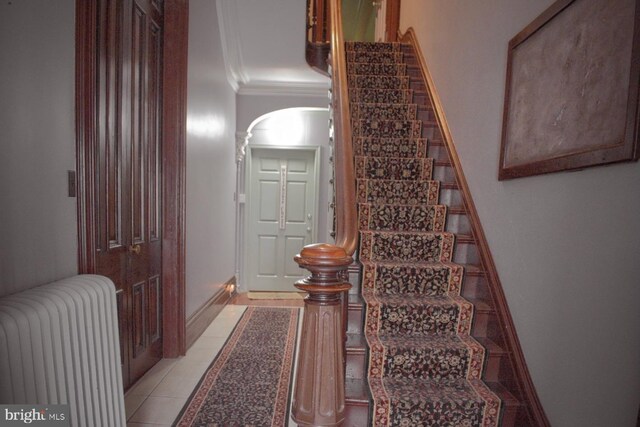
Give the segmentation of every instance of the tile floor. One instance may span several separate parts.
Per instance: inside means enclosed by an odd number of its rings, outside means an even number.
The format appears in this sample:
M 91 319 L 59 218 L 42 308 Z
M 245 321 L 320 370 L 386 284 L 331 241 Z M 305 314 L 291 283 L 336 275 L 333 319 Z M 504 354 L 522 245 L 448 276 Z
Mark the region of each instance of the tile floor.
M 127 426 L 170 426 L 179 413 L 183 406 L 205 371 L 222 347 L 246 308 L 244 305 L 227 305 L 188 351 L 185 357 L 174 359 L 163 359 L 141 378 L 125 395 L 125 403 L 127 419 Z
M 246 309 L 246 305 L 227 305 L 187 352 L 186 356 L 175 359 L 163 359 L 142 377 L 125 395 L 125 404 L 128 427 L 155 426 L 171 426 L 202 376 L 226 341 L 235 326 Z M 283 306 L 282 301 L 272 302 L 261 302 L 253 305 L 268 305 Z M 296 423 L 290 419 L 288 427 L 297 427 Z M 299 328 L 301 327 L 302 314 L 301 312 Z M 300 303 L 291 303 L 294 307 Z

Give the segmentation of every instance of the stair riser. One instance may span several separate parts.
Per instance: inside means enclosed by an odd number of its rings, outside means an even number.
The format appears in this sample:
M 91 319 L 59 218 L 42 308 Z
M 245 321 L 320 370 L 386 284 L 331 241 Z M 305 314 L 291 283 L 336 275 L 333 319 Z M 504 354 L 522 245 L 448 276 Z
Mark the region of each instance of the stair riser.
M 348 80 L 349 87 L 358 88 L 385 89 L 408 89 L 409 83 L 409 78 L 404 76 L 377 76 L 373 77 L 365 75 L 349 75 Z
M 432 126 L 423 126 L 421 134 L 422 134 L 423 138 L 426 138 L 430 140 L 436 139 L 440 140 L 442 138 L 438 129 Z
M 362 260 L 404 262 L 447 262 L 451 260 L 451 253 L 453 240 L 453 236 L 449 234 L 435 233 L 413 234 L 409 233 L 401 234 L 374 232 L 361 232 L 361 244 L 360 248 Z M 403 251 L 398 248 L 405 248 Z
M 474 243 L 458 242 L 455 247 L 453 255 L 453 262 L 460 264 L 480 264 L 480 259 L 476 244 Z
M 353 89 L 349 89 L 349 96 L 351 103 L 403 103 L 412 102 L 413 97 L 413 93 L 410 89 L 405 91 L 399 90 Z
M 384 376 L 400 378 L 413 375 L 417 372 L 429 378 L 438 379 L 464 378 L 467 376 L 469 355 L 468 351 L 461 349 L 451 349 L 447 351 L 427 350 L 416 351 L 415 349 L 389 349 L 384 362 Z
M 380 121 L 369 119 L 361 119 L 353 128 L 353 134 L 355 138 L 359 136 L 366 137 L 391 138 L 420 138 L 422 129 L 423 129 L 422 122 L 413 120 L 397 121 Z
M 420 105 L 424 105 L 429 103 L 429 99 L 425 93 L 416 93 L 414 92 L 412 100 L 412 104 L 413 103 Z
M 383 179 L 404 180 L 429 180 L 433 172 L 433 161 L 429 159 L 376 157 L 378 158 L 364 157 L 356 157 L 356 179 Z
M 446 226 L 445 230 L 452 233 L 467 234 L 471 234 L 471 226 L 467 214 L 455 214 L 449 213 L 447 219 Z
M 494 312 L 489 312 L 477 311 L 474 315 L 474 321 L 472 327 L 472 335 L 476 337 L 486 337 L 500 341 L 502 340 L 499 330 L 498 320 Z
M 439 189 L 437 182 L 424 182 L 419 185 L 413 182 L 391 182 L 381 182 L 377 180 L 358 180 L 357 185 L 357 203 L 366 203 L 375 202 L 381 204 L 401 204 L 406 205 L 425 204 L 432 205 L 437 204 Z
M 432 158 L 437 162 L 449 162 L 449 157 L 445 147 L 441 145 L 437 145 L 428 143 L 427 146 L 427 157 Z
M 357 62 L 362 63 L 388 63 L 390 64 L 401 63 L 403 58 L 403 54 L 396 52 L 379 52 L 370 53 L 372 52 L 354 51 L 347 51 L 347 62 L 351 62 L 353 63 Z
M 456 189 L 449 189 L 440 187 L 440 192 L 439 203 L 449 206 L 459 206 L 463 205 L 462 197 L 460 191 Z
M 347 67 L 347 74 L 375 74 L 383 76 L 408 76 L 407 69 L 403 64 L 383 64 L 361 63 L 349 63 Z
M 484 275 L 465 275 L 463 282 L 463 289 L 462 294 L 465 298 L 478 299 L 482 299 L 486 300 L 490 298 L 487 281 Z
M 360 292 L 360 275 L 359 270 L 350 270 L 349 273 L 349 282 L 352 286 L 350 290 L 349 289 L 349 294 L 354 295 L 358 295 Z M 354 258 L 358 255 L 354 254 Z
M 359 120 L 369 119 L 374 120 L 416 120 L 418 110 L 416 105 L 398 104 L 352 104 L 351 109 L 352 121 L 353 125 L 357 125 Z M 422 116 L 429 117 L 428 111 L 421 112 Z
M 354 379 L 361 379 L 366 378 L 367 366 L 366 358 L 366 354 L 361 352 L 357 353 L 350 353 L 347 349 L 346 368 L 346 377 Z
M 359 307 L 349 307 L 348 313 L 347 326 L 347 334 L 362 334 L 363 332 L 364 310 L 363 305 Z
M 502 366 L 505 360 L 504 355 L 500 354 L 495 354 L 489 353 L 486 359 L 485 364 L 484 375 L 483 380 L 491 382 L 498 382 L 501 380 Z
M 382 306 L 380 312 L 380 319 L 394 319 L 391 321 L 380 321 L 379 330 L 379 334 L 393 334 L 397 336 L 423 336 L 429 334 L 454 334 L 459 330 L 460 312 L 458 308 L 454 306 L 422 307 L 416 307 L 411 309 Z M 412 324 L 411 329 L 406 328 L 406 324 Z M 408 320 L 417 318 L 422 319 L 419 321 Z
M 369 405 L 355 404 L 347 401 L 345 405 L 345 420 L 341 427 L 363 427 L 369 425 L 369 414 L 370 410 Z
M 436 165 L 435 164 L 433 172 L 433 179 L 441 181 L 443 183 L 455 183 L 455 173 L 452 167 L 448 166 Z
M 398 231 L 431 231 L 440 232 L 444 231 L 444 226 L 446 215 L 446 208 L 442 206 L 384 206 L 361 204 L 359 207 L 359 223 L 360 229 L 387 231 L 393 230 Z
M 409 139 L 405 140 L 391 139 L 379 139 L 357 138 L 354 145 L 354 156 L 382 157 L 420 158 L 426 158 L 426 152 L 427 140 L 422 138 L 418 139 Z
M 422 413 L 426 414 L 435 413 L 445 413 L 447 421 L 443 426 L 480 426 L 482 423 L 482 407 L 478 404 L 469 407 L 465 407 L 445 402 L 429 403 L 422 402 L 409 406 L 404 404 L 401 411 L 399 407 L 395 413 L 393 410 L 389 425 L 395 426 L 408 425 L 419 427 L 431 427 L 433 424 L 429 422 L 423 422 L 412 424 L 406 424 L 402 420 L 411 420 L 413 415 L 417 413 Z
M 420 120 L 424 122 L 434 121 L 436 119 L 435 118 L 432 111 L 430 110 L 420 110 L 417 114 L 417 120 Z

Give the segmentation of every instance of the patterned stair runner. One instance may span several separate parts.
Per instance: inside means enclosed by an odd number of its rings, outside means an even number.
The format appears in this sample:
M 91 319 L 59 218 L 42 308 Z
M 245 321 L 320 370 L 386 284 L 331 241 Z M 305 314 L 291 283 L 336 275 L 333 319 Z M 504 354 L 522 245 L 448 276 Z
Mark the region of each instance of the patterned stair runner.
M 455 235 L 445 231 L 447 207 L 438 204 L 439 182 L 431 179 L 435 162 L 427 157 L 427 140 L 422 137 L 423 123 L 417 119 L 417 105 L 411 103 L 413 96 L 400 44 L 347 42 L 347 64 L 356 171 L 360 238 L 359 256 L 363 267 L 362 293 L 366 306 L 365 334 L 369 347 L 368 377 L 374 403 L 372 421 L 373 426 L 495 426 L 499 424 L 500 400 L 481 380 L 486 350 L 470 335 L 474 309 L 473 305 L 460 295 L 464 268 L 452 262 Z

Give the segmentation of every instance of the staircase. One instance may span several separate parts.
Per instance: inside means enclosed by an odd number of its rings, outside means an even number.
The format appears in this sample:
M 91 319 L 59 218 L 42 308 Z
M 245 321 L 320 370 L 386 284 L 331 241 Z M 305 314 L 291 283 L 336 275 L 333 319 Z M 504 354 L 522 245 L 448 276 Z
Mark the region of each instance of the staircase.
M 499 328 L 463 201 L 411 46 L 397 43 L 369 43 L 347 42 L 347 71 L 357 186 L 360 277 L 356 282 L 359 286 L 349 297 L 347 332 L 347 426 L 531 426 L 524 407 L 515 396 L 512 370 Z

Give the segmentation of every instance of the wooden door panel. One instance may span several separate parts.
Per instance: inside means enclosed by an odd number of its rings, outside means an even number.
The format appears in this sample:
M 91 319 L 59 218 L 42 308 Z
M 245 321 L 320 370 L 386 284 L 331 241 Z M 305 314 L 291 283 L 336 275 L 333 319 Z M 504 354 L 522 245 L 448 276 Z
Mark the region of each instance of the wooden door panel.
M 162 35 L 161 28 L 152 20 L 149 29 L 148 73 L 148 87 L 147 130 L 149 144 L 148 148 L 148 162 L 147 166 L 148 176 L 147 218 L 148 230 L 148 241 L 152 242 L 160 239 L 160 212 L 161 202 L 160 198 L 161 190 L 161 122 L 161 100 L 162 68 L 161 56 L 162 48 Z M 156 1 L 153 7 L 159 7 Z
M 131 278 L 127 269 L 131 264 L 129 248 L 132 244 L 130 150 L 133 127 L 132 70 L 133 18 L 134 10 L 142 11 L 145 18 L 137 23 L 146 39 L 138 38 L 139 44 L 148 53 L 137 57 L 145 60 L 143 83 L 148 96 L 143 106 L 143 117 L 148 140 L 163 144 L 147 144 L 145 157 L 144 196 L 143 236 L 145 243 L 158 242 L 150 248 L 141 248 L 145 259 L 155 261 L 145 271 L 145 279 L 150 280 L 147 323 L 150 343 L 159 342 L 158 348 L 172 358 L 184 353 L 184 185 L 184 149 L 186 130 L 186 76 L 188 21 L 188 1 L 175 0 L 76 0 L 76 135 L 78 184 L 78 236 L 79 272 L 106 275 L 116 283 L 123 368 L 125 389 L 134 378 L 129 378 L 129 361 L 133 339 L 130 334 L 132 305 Z M 175 304 L 165 305 L 159 303 L 164 294 L 170 294 Z M 158 318 L 159 312 L 153 310 L 163 310 L 168 319 Z M 160 256 L 168 261 L 163 267 Z M 164 122 L 164 113 L 172 119 Z M 168 340 L 161 337 L 168 331 Z M 153 324 L 162 326 L 155 330 Z
M 148 334 L 150 343 L 154 343 L 161 338 L 162 325 L 161 321 L 162 305 L 162 292 L 160 275 L 151 276 L 149 283 L 149 308 L 147 312 L 148 314 Z
M 134 297 L 134 330 L 139 331 L 134 342 L 134 351 L 131 358 L 130 373 L 132 380 L 139 377 L 162 357 L 162 346 L 159 313 L 161 293 L 160 274 L 161 270 L 160 201 L 161 117 L 160 111 L 161 103 L 161 23 L 157 15 L 159 3 L 137 0 L 132 3 L 131 62 L 131 115 L 130 119 L 131 133 L 131 193 L 130 215 L 132 252 L 129 261 L 129 283 L 141 283 L 140 295 Z
M 95 256 L 95 272 L 110 277 L 118 290 L 118 305 L 124 381 L 125 387 L 132 383 L 162 357 L 161 282 L 161 208 L 162 152 L 161 148 L 162 106 L 162 2 L 142 0 L 97 0 L 99 28 L 97 46 L 100 53 L 97 57 L 97 131 L 96 146 L 92 147 L 95 164 L 92 187 L 94 204 Z
M 147 299 L 146 285 L 145 281 L 131 285 L 131 292 L 132 308 L 131 317 L 132 321 L 131 327 L 133 350 L 133 357 L 134 359 L 143 353 L 146 349 L 147 336 L 146 331 L 147 330 L 145 321 L 146 317 L 147 307 L 146 299 Z

